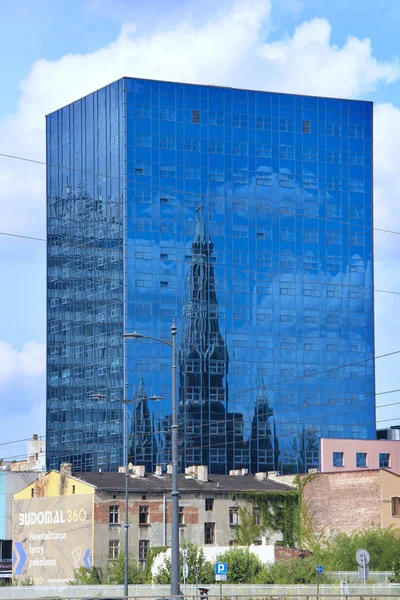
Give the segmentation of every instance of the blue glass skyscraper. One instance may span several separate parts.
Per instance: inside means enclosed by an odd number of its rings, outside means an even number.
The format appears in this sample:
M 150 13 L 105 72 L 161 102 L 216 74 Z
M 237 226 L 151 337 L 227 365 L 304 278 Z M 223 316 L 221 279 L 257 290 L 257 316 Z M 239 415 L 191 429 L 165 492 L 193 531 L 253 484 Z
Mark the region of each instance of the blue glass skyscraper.
M 251 471 L 304 472 L 319 465 L 319 437 L 375 437 L 373 294 L 372 164 L 372 103 L 125 78 L 47 116 L 48 300 L 47 437 L 48 468 L 57 468 L 61 461 L 72 462 L 74 470 L 115 470 L 122 462 L 123 411 L 120 401 L 127 393 L 130 403 L 130 459 L 133 464 L 145 464 L 147 470 L 170 462 L 171 388 L 171 357 L 167 347 L 154 341 L 124 341 L 123 333 L 135 331 L 154 337 L 168 338 L 173 317 L 178 325 L 178 365 L 180 465 L 207 464 L 212 473 L 247 468 Z

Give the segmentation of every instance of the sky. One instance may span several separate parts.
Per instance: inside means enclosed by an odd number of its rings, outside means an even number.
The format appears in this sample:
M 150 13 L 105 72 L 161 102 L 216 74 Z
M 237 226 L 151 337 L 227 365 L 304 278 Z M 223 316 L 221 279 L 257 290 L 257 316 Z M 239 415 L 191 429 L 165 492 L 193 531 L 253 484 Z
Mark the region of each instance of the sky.
M 0 398 L 2 410 L 0 435 L 0 459 L 25 453 L 25 442 L 7 443 L 45 432 L 45 337 L 46 333 L 45 268 L 45 242 L 12 237 L 22 235 L 45 239 L 45 166 L 2 156 L 24 157 L 38 161 L 45 161 L 44 115 L 123 76 L 133 76 L 278 91 L 374 100 L 374 219 L 376 228 L 400 232 L 400 187 L 398 174 L 400 161 L 400 60 L 397 54 L 400 4 L 395 0 L 264 0 L 154 0 L 147 2 L 124 0 L 15 0 L 11 3 L 3 2 L 0 9 L 0 69 L 2 80 L 0 99 L 0 232 L 14 235 L 0 235 Z M 377 410 L 378 427 L 400 423 L 400 393 L 382 394 L 400 387 L 400 354 L 376 360 L 377 403 L 385 406 Z M 400 350 L 400 295 L 375 291 L 376 356 Z M 400 234 L 375 231 L 375 289 L 400 293 Z

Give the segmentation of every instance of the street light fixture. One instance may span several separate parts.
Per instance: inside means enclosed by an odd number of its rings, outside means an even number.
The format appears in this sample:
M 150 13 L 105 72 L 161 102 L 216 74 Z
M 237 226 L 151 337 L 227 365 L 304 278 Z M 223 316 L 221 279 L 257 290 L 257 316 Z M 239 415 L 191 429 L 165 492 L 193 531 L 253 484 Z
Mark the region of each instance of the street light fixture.
M 177 412 L 176 381 L 176 343 L 177 327 L 174 319 L 171 326 L 171 333 L 172 341 L 170 341 L 136 332 L 123 334 L 125 339 L 147 339 L 156 341 L 167 345 L 172 348 L 172 411 L 171 434 L 172 456 L 172 489 L 171 493 L 172 513 L 171 557 L 171 596 L 177 596 L 181 595 L 180 589 L 179 572 L 179 499 L 178 476 L 178 435 Z
M 118 399 L 117 402 L 124 404 L 124 418 L 125 422 L 124 449 L 125 477 L 125 515 L 124 538 L 125 551 L 124 556 L 124 597 L 128 599 L 128 578 L 129 556 L 129 538 L 128 534 L 129 528 L 129 513 L 128 509 L 129 491 L 129 455 L 128 442 L 129 438 L 128 427 L 128 408 L 129 404 L 134 403 L 136 399 L 129 400 L 127 399 L 128 393 L 128 382 L 125 385 L 125 399 Z M 108 396 L 101 394 L 95 394 L 90 396 L 93 399 L 106 399 Z M 153 395 L 150 399 L 153 400 L 162 400 L 161 397 Z

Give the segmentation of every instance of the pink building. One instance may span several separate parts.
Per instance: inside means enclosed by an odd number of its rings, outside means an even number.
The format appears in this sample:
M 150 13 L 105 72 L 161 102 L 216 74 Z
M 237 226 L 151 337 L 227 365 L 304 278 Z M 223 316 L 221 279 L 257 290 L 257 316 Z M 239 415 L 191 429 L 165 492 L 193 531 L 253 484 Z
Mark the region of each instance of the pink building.
M 340 439 L 334 439 L 322 438 L 320 441 L 321 465 L 321 472 L 338 472 L 385 468 L 400 476 L 400 441 L 378 440 Z

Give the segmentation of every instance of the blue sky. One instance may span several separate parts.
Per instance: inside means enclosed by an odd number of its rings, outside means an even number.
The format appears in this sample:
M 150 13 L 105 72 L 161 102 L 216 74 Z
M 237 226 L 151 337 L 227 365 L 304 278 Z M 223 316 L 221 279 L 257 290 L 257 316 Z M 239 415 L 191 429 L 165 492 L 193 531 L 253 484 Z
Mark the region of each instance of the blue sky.
M 400 160 L 400 70 L 397 54 L 400 3 L 392 0 L 329 0 L 204 0 L 153 0 L 149 2 L 121 0 L 15 0 L 2 5 L 0 25 L 0 68 L 3 82 L 0 98 L 0 152 L 44 160 L 44 115 L 123 75 L 142 76 L 304 93 L 333 95 L 369 99 L 375 101 L 375 225 L 400 231 L 398 171 Z M 3 284 L 0 299 L 0 395 L 3 411 L 0 427 L 0 442 L 29 436 L 34 430 L 43 435 L 45 428 L 44 346 L 45 338 L 45 243 L 0 236 L 0 266 Z M 0 158 L 0 231 L 44 237 L 45 231 L 44 167 Z M 397 350 L 400 337 L 399 296 L 376 294 L 376 330 L 377 354 Z M 376 233 L 376 288 L 400 291 L 400 278 L 397 274 L 400 236 Z M 377 362 L 377 389 L 383 391 L 400 387 L 396 376 L 400 360 L 396 357 Z M 395 417 L 400 421 L 400 406 L 378 412 L 379 419 Z M 14 455 L 24 451 L 24 444 L 11 447 Z M 390 395 L 390 401 L 395 402 L 397 395 Z

